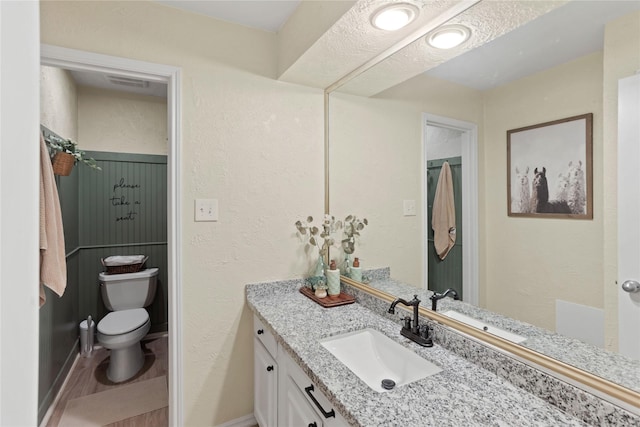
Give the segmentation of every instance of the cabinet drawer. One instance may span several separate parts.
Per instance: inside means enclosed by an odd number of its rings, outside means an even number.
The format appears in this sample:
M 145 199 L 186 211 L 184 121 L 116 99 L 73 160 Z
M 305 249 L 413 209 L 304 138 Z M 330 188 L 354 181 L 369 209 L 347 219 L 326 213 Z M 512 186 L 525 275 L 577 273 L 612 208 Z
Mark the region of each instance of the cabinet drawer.
M 277 357 L 277 343 L 275 338 L 271 332 L 267 329 L 257 316 L 254 315 L 254 335 L 265 347 L 274 359 Z

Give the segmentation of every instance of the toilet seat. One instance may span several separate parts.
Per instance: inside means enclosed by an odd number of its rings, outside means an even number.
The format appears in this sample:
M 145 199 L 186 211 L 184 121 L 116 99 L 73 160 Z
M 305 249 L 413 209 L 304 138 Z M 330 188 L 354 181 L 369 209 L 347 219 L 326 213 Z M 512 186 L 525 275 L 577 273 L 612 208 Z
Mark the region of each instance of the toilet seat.
M 97 325 L 98 332 L 105 335 L 119 335 L 131 332 L 139 328 L 149 321 L 149 316 L 147 311 L 143 308 L 134 308 L 136 309 L 121 310 L 108 313 Z

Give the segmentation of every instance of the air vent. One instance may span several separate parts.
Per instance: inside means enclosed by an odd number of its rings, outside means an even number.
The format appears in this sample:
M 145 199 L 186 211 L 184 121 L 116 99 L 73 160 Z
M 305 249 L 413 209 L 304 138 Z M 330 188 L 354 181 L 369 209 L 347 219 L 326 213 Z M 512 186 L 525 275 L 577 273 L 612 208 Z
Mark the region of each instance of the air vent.
M 149 86 L 149 82 L 144 80 L 119 76 L 106 75 L 106 78 L 109 83 L 116 85 L 131 87 L 143 88 L 147 88 Z

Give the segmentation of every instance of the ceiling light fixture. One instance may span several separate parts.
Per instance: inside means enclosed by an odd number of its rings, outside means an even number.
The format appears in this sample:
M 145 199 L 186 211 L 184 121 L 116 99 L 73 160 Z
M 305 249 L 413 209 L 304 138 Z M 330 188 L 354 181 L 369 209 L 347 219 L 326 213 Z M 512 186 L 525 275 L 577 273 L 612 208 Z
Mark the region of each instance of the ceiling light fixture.
M 404 3 L 398 3 L 392 5 L 386 6 L 375 12 L 371 19 L 372 25 L 379 29 L 390 31 L 394 31 L 402 28 L 408 25 L 415 20 L 419 12 L 418 8 L 412 4 Z
M 460 45 L 469 39 L 471 32 L 469 28 L 461 25 L 447 25 L 439 28 L 427 36 L 427 41 L 430 46 L 440 49 L 450 49 Z

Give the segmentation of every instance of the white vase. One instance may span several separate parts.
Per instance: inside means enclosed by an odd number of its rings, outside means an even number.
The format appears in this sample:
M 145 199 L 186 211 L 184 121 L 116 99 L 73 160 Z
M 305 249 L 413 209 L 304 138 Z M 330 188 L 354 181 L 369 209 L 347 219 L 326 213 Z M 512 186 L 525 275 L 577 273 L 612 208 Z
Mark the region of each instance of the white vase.
M 351 267 L 350 272 L 350 276 L 354 281 L 361 282 L 362 280 L 362 268 L 360 267 Z

